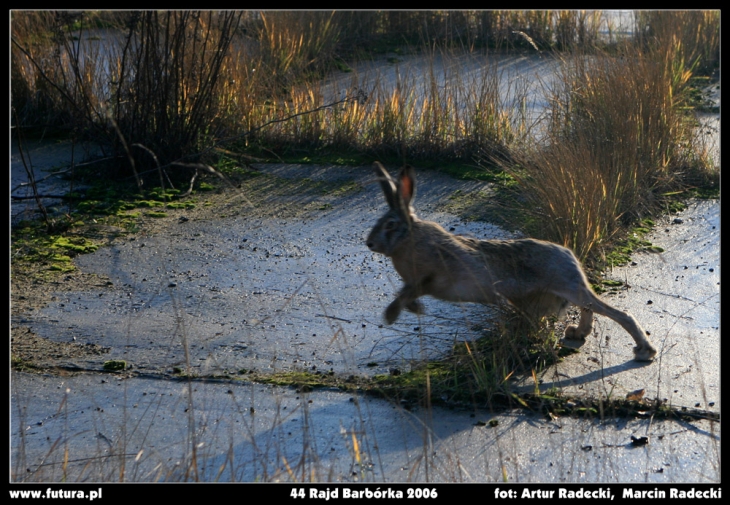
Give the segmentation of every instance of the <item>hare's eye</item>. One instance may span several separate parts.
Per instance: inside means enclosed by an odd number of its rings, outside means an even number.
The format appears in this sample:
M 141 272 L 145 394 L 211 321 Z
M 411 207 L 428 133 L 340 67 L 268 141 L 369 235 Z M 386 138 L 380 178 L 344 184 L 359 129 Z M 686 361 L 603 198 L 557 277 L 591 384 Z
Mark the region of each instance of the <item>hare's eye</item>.
M 390 231 L 396 228 L 397 222 L 393 220 L 390 220 L 385 223 L 385 229 L 386 231 Z

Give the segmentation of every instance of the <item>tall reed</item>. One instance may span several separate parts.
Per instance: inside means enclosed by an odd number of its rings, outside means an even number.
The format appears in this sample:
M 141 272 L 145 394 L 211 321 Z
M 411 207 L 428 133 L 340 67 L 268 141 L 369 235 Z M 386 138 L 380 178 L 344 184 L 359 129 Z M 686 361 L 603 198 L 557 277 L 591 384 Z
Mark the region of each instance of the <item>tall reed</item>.
M 370 12 L 282 11 L 196 12 L 192 11 L 95 13 L 19 12 L 12 14 L 11 89 L 13 105 L 21 126 L 56 126 L 91 139 L 122 160 L 121 175 L 128 174 L 127 159 L 143 167 L 155 168 L 152 158 L 141 150 L 125 148 L 119 138 L 124 138 L 128 147 L 140 142 L 156 154 L 162 165 L 200 153 L 226 138 L 241 136 L 271 121 L 281 121 L 296 113 L 300 119 L 243 139 L 249 144 L 257 138 L 276 145 L 296 144 L 312 147 L 340 146 L 360 150 L 409 153 L 422 158 L 432 155 L 470 157 L 473 146 L 485 142 L 500 144 L 510 139 L 512 121 L 491 84 L 472 82 L 476 89 L 466 89 L 457 76 L 430 76 L 425 85 L 405 74 L 397 90 L 373 88 L 368 99 L 347 108 L 327 109 L 309 116 L 304 112 L 324 105 L 318 82 L 340 57 L 366 54 L 364 47 L 387 51 L 403 43 L 434 47 L 464 48 L 524 44 L 523 31 L 543 47 L 562 47 L 595 38 L 599 15 L 582 11 L 374 11 Z M 458 92 L 437 88 L 447 79 Z M 349 94 L 362 96 L 354 80 Z M 89 31 L 104 25 L 105 32 Z
M 638 52 L 619 57 L 603 56 L 578 57 L 564 63 L 558 86 L 551 90 L 551 107 L 545 142 L 541 147 L 526 148 L 517 154 L 519 165 L 506 167 L 522 185 L 527 204 L 541 224 L 533 230 L 539 236 L 570 246 L 583 259 L 599 245 L 608 242 L 620 228 L 655 210 L 661 192 L 673 187 L 678 174 L 689 165 L 692 154 L 689 145 L 692 134 L 692 124 L 683 107 L 686 87 L 691 72 L 677 74 L 671 64 L 672 54 L 665 54 L 662 60 Z
M 433 58 L 452 58 L 451 52 L 435 53 L 434 47 L 514 46 L 573 49 L 589 49 L 593 54 L 606 22 L 601 11 L 504 11 L 262 12 L 214 13 L 149 11 L 111 14 L 106 24 L 119 27 L 106 33 L 104 42 L 89 40 L 90 14 L 14 12 L 12 19 L 11 85 L 12 103 L 21 124 L 56 125 L 97 141 L 121 160 L 121 175 L 129 174 L 127 160 L 154 169 L 152 158 L 141 148 L 127 154 L 118 133 L 130 144 L 142 143 L 157 155 L 162 165 L 187 157 L 196 157 L 224 141 L 241 138 L 243 148 L 257 144 L 282 155 L 292 149 L 349 149 L 372 155 L 406 156 L 415 161 L 438 158 L 470 161 L 481 150 L 505 153 L 530 130 L 522 107 L 499 88 L 505 79 L 485 57 L 482 71 L 466 75 L 455 65 L 437 73 L 433 59 L 424 77 L 395 66 L 397 85 L 388 86 L 376 76 L 354 76 L 342 96 L 359 97 L 333 108 L 326 105 L 339 101 L 320 79 L 341 55 L 351 55 L 378 41 L 427 42 Z M 565 89 L 554 91 L 550 140 L 581 145 L 578 135 L 596 135 L 595 159 L 617 156 L 605 142 L 626 146 L 626 164 L 636 163 L 635 189 L 624 189 L 619 214 L 643 210 L 643 202 L 652 198 L 645 190 L 670 180 L 685 127 L 677 118 L 682 92 L 701 54 L 716 54 L 719 15 L 701 13 L 639 14 L 648 27 L 638 34 L 646 55 L 626 48 L 623 65 L 605 55 L 579 59 L 563 77 Z M 627 154 L 635 141 L 636 162 Z M 648 168 L 658 159 L 656 172 Z
M 678 67 L 676 71 L 687 70 L 708 73 L 718 66 L 719 62 L 720 22 L 720 10 L 678 10 L 676 11 L 636 11 L 634 36 L 640 46 L 647 51 L 667 54 L 672 57 L 674 65 Z
M 224 81 L 221 70 L 242 13 L 231 12 L 217 13 L 147 11 L 126 16 L 124 31 L 107 33 L 108 41 L 103 44 L 98 43 L 81 21 L 71 29 L 67 18 L 60 14 L 14 13 L 13 50 L 11 56 L 13 105 L 25 112 L 33 106 L 32 102 L 38 94 L 49 103 L 49 109 L 54 111 L 56 124 L 65 118 L 77 132 L 89 136 L 117 155 L 124 154 L 120 141 L 123 136 L 128 146 L 139 142 L 152 149 L 163 163 L 200 151 L 214 134 L 227 104 L 220 99 L 231 95 L 221 91 Z M 22 38 L 24 25 L 30 25 L 26 32 L 52 33 L 50 42 L 29 44 Z M 141 151 L 128 153 L 138 164 L 153 166 L 147 154 Z M 32 120 L 33 115 L 25 114 L 24 121 Z
M 500 95 L 507 90 L 512 96 L 520 92 L 504 83 L 507 78 L 490 57 L 478 56 L 472 66 L 480 69 L 465 76 L 456 64 L 442 71 L 436 70 L 436 59 L 457 62 L 456 55 L 447 52 L 424 57 L 425 78 L 409 67 L 382 70 L 366 75 L 353 75 L 348 84 L 338 86 L 343 95 L 359 98 L 335 107 L 324 107 L 335 99 L 331 88 L 315 76 L 277 93 L 273 91 L 263 107 L 254 101 L 244 104 L 239 102 L 239 113 L 247 125 L 264 124 L 284 119 L 247 138 L 247 142 L 261 142 L 271 150 L 284 153 L 290 150 L 337 149 L 350 150 L 377 156 L 406 156 L 414 161 L 438 158 L 472 160 L 479 150 L 501 148 L 516 139 L 526 119 L 510 113 L 516 97 Z
M 551 104 L 546 136 L 541 143 L 521 148 L 514 153 L 517 164 L 504 164 L 504 168 L 518 180 L 525 199 L 524 208 L 532 218 L 531 233 L 572 247 L 583 260 L 609 241 L 622 227 L 656 210 L 664 193 L 676 191 L 688 174 L 701 173 L 711 164 L 706 153 L 696 145 L 695 122 L 687 106 L 689 81 L 696 72 L 711 69 L 718 61 L 719 13 L 715 11 L 642 11 L 635 13 L 635 36 L 610 53 L 576 57 L 564 62 L 558 85 L 547 92 Z

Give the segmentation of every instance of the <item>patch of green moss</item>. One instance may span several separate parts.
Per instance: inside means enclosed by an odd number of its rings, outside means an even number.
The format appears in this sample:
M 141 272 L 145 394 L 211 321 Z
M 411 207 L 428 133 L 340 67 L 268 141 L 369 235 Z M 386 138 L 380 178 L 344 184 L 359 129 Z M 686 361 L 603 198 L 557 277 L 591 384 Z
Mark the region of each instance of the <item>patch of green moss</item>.
M 613 287 L 619 287 L 623 285 L 622 281 L 606 279 L 601 282 L 604 286 Z
M 606 292 L 607 290 L 600 284 L 591 284 L 591 287 L 593 291 L 597 294 L 602 294 Z
M 666 203 L 666 211 L 670 213 L 676 213 L 686 210 L 687 206 L 683 201 L 675 200 L 671 200 Z
M 58 263 L 54 263 L 49 266 L 49 270 L 56 272 L 66 273 L 74 271 L 76 269 L 74 265 L 72 264 Z
M 107 204 L 101 201 L 97 200 L 86 200 L 76 203 L 76 211 L 88 213 L 98 212 L 107 207 Z
M 155 207 L 163 207 L 165 203 L 155 200 L 137 200 L 134 204 L 138 207 L 150 208 Z
M 65 273 L 70 272 L 75 270 L 75 266 L 72 262 L 72 260 L 69 256 L 61 254 L 55 254 L 50 257 L 51 262 L 52 262 L 49 268 L 52 271 L 60 272 Z
M 50 249 L 56 249 L 60 248 L 80 253 L 88 253 L 96 251 L 100 247 L 84 237 L 74 236 L 59 236 L 57 237 L 51 237 Z
M 662 247 L 655 246 L 650 242 L 643 239 L 644 236 L 650 232 L 655 223 L 650 219 L 645 219 L 640 222 L 638 226 L 630 230 L 628 237 L 617 244 L 606 256 L 606 262 L 609 267 L 625 265 L 630 261 L 632 253 L 636 251 L 646 251 L 658 253 L 663 251 Z
M 116 207 L 117 211 L 118 212 L 128 210 L 132 210 L 137 208 L 137 204 L 130 202 L 120 202 L 120 204 Z
M 104 362 L 103 367 L 104 371 L 122 371 L 126 369 L 126 361 L 122 360 L 109 360 Z
M 453 373 L 454 368 L 445 362 L 440 362 L 437 361 L 428 363 L 424 366 L 417 367 L 405 373 L 374 375 L 373 382 L 378 387 L 394 391 L 399 391 L 404 394 L 418 390 L 425 390 L 427 382 L 443 380 Z
M 117 212 L 116 216 L 123 218 L 139 218 L 141 215 L 141 213 L 137 211 L 138 212 Z
M 154 187 L 149 192 L 149 197 L 155 200 L 162 201 L 168 201 L 176 197 L 180 194 L 180 190 L 176 189 L 168 189 L 164 190 L 159 187 Z
M 144 214 L 148 217 L 155 218 L 164 218 L 168 216 L 169 215 L 165 212 L 161 211 L 157 212 L 148 212 Z
M 167 207 L 173 209 L 191 209 L 195 208 L 196 205 L 194 203 L 186 202 L 172 202 L 167 204 Z

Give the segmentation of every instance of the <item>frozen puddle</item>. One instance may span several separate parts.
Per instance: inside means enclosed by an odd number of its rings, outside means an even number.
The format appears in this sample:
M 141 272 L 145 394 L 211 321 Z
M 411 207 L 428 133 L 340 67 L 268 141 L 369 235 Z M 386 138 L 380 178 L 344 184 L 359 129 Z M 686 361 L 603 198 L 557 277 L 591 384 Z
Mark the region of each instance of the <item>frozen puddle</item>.
M 351 173 L 365 188 L 350 197 L 333 199 L 326 207 L 299 218 L 260 217 L 246 211 L 235 217 L 172 224 L 165 233 L 134 238 L 75 259 L 80 269 L 110 277 L 116 288 L 84 293 L 57 293 L 57 300 L 32 321 L 32 329 L 41 336 L 54 340 L 96 344 L 113 348 L 108 359 L 123 359 L 138 369 L 165 370 L 184 365 L 187 344 L 194 373 L 204 375 L 243 370 L 272 371 L 301 370 L 343 373 L 387 373 L 391 367 L 409 367 L 412 362 L 436 358 L 448 351 L 455 341 L 474 338 L 489 316 L 489 308 L 470 304 L 458 305 L 426 299 L 426 316 L 404 313 L 392 327 L 382 326 L 382 313 L 400 287 L 400 279 L 387 258 L 370 252 L 364 244 L 367 232 L 387 207 L 377 184 L 369 184 L 371 171 L 366 167 Z M 505 238 L 509 234 L 487 223 L 465 223 L 448 214 L 427 212 L 428 205 L 456 189 L 439 183 L 442 175 L 423 174 L 418 197 L 422 217 L 435 219 L 456 231 L 484 238 Z M 283 166 L 277 175 L 284 177 L 292 167 Z M 316 167 L 308 177 L 318 178 Z M 307 173 L 299 167 L 299 178 Z
M 437 408 L 409 411 L 382 400 L 323 389 L 306 393 L 287 388 L 216 379 L 188 382 L 163 375 L 190 362 L 193 374 L 207 377 L 253 369 L 260 372 L 300 370 L 362 375 L 409 369 L 412 363 L 443 356 L 457 340 L 474 338 L 491 313 L 487 306 L 447 304 L 426 298 L 426 316 L 404 313 L 393 327 L 382 326 L 381 315 L 401 283 L 389 260 L 366 250 L 365 235 L 387 206 L 367 167 L 340 171 L 336 175 L 357 182 L 363 189 L 291 218 L 242 209 L 238 216 L 174 223 L 158 235 L 123 239 L 76 260 L 80 269 L 110 277 L 114 287 L 79 293 L 56 293 L 56 300 L 42 311 L 12 320 L 53 341 L 101 344 L 112 350 L 94 362 L 64 363 L 99 370 L 104 359 L 123 359 L 145 375 L 128 379 L 107 374 L 80 374 L 69 377 L 12 372 L 12 475 L 32 481 L 109 481 L 121 479 L 137 481 L 252 481 L 499 482 L 506 478 L 511 482 L 719 482 L 719 422 L 682 420 L 545 418 L 520 411 L 495 415 L 476 406 L 470 412 Z M 542 388 L 555 387 L 571 393 L 620 398 L 628 391 L 645 388 L 647 397 L 666 398 L 673 404 L 719 411 L 719 201 L 693 203 L 685 212 L 660 222 L 649 240 L 665 249 L 665 254 L 635 254 L 635 264 L 612 272 L 632 287 L 606 299 L 637 316 L 661 351 L 656 362 L 641 366 L 631 361 L 631 338 L 611 321 L 597 317 L 595 336 L 578 352 L 544 374 Z M 491 224 L 463 222 L 438 210 L 438 204 L 457 189 L 476 190 L 479 183 L 462 183 L 431 172 L 420 173 L 416 207 L 421 217 L 481 238 L 502 238 L 509 235 Z M 282 165 L 265 168 L 280 177 L 327 177 L 324 168 Z M 632 437 L 645 437 L 651 442 L 635 447 Z
M 706 421 L 685 422 L 644 419 L 576 419 L 568 417 L 552 419 L 519 411 L 497 415 L 478 409 L 466 411 L 440 409 L 408 411 L 382 400 L 331 391 L 298 392 L 293 389 L 224 381 L 208 383 L 78 375 L 73 378 L 13 373 L 12 413 L 21 436 L 12 438 L 12 472 L 23 480 L 53 482 L 175 481 L 304 482 L 492 482 L 613 483 L 720 482 L 719 424 Z M 631 439 L 649 435 L 650 444 L 634 446 Z

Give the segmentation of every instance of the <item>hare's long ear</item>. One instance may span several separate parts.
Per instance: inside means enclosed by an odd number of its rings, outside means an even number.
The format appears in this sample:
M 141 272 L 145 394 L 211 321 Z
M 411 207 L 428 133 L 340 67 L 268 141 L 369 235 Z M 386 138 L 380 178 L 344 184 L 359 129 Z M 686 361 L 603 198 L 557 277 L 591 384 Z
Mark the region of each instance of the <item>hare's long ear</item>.
M 391 209 L 396 209 L 398 206 L 396 194 L 396 186 L 389 174 L 380 162 L 376 161 L 373 165 L 374 171 L 379 181 L 388 204 Z
M 413 167 L 409 165 L 406 165 L 401 168 L 399 175 L 398 187 L 397 190 L 398 194 L 407 207 L 409 206 L 415 195 L 415 171 Z
M 405 165 L 400 169 L 397 190 L 397 201 L 401 214 L 410 222 L 415 215 L 414 211 L 411 204 L 415 195 L 415 171 L 413 167 L 409 165 Z

